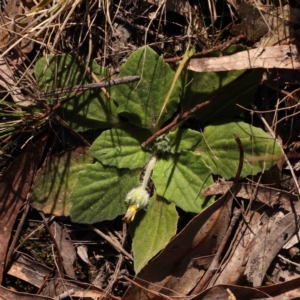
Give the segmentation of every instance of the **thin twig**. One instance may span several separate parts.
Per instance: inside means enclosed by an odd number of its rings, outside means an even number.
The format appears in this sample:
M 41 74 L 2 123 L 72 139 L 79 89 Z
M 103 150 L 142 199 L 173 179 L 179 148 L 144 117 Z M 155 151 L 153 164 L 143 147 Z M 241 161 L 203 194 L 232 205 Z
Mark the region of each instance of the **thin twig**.
M 119 252 L 123 254 L 132 261 L 133 261 L 133 257 L 124 249 L 123 248 L 121 244 L 116 240 L 103 233 L 103 232 L 93 226 L 89 225 L 88 227 L 99 235 L 103 238 L 112 246 Z
M 42 292 L 44 288 L 48 283 L 49 279 L 53 274 L 54 270 L 55 272 L 56 267 L 55 263 L 49 272 L 44 279 L 37 292 L 36 291 L 36 295 L 38 295 Z

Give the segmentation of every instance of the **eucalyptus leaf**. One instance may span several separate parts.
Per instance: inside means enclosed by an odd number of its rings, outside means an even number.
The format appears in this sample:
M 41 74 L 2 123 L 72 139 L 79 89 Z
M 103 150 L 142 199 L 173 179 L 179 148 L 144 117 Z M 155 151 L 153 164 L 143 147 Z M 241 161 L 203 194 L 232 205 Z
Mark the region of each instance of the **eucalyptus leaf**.
M 179 153 L 183 150 L 188 150 L 190 149 L 198 143 L 199 143 L 202 138 L 202 134 L 198 131 L 197 131 L 190 129 L 178 129 L 174 131 L 173 131 L 168 134 L 168 137 L 170 141 L 171 151 L 171 153 Z
M 133 171 L 126 169 L 119 169 L 112 167 L 106 167 L 97 162 L 97 163 L 87 165 L 86 169 L 78 173 L 78 179 L 73 188 L 70 198 L 72 202 L 72 207 L 70 213 L 72 220 L 79 223 L 94 223 L 105 220 L 111 220 L 120 215 L 125 214 L 126 210 L 125 199 L 127 194 L 132 188 L 140 185 L 139 178 L 140 169 L 136 169 Z
M 133 169 L 141 167 L 145 165 L 149 158 L 151 153 L 141 148 L 141 143 L 150 136 L 150 132 L 146 130 L 139 128 L 131 126 L 125 126 L 125 125 L 121 128 L 123 129 L 115 128 L 105 131 L 95 140 L 90 149 L 90 153 L 103 164 L 106 165 L 115 166 L 119 168 L 126 168 Z
M 154 168 L 152 177 L 156 190 L 157 194 L 174 203 L 185 211 L 198 213 L 210 204 L 211 204 L 211 198 L 206 198 L 201 195 L 201 191 L 213 183 L 210 175 L 211 171 L 204 161 L 201 155 L 198 155 L 190 151 L 184 151 L 179 154 L 172 155 L 167 159 L 158 160 Z
M 117 116 L 117 108 L 114 102 L 105 98 L 100 89 L 87 91 L 76 97 L 74 92 L 63 93 L 59 97 L 63 96 L 62 100 L 70 97 L 71 99 L 64 104 L 57 111 L 70 126 L 75 129 L 81 131 L 92 128 L 106 128 L 120 123 Z M 64 88 L 86 83 L 92 83 L 93 80 L 83 67 L 75 58 L 68 55 L 56 56 L 51 55 L 49 56 L 40 58 L 37 62 L 35 68 L 35 73 L 39 86 L 42 91 L 51 91 L 60 88 Z M 94 60 L 89 66 L 92 72 L 100 79 L 109 74 L 109 72 L 106 68 L 100 67 Z M 46 98 L 48 102 L 53 105 L 57 103 L 56 97 L 52 96 Z
M 120 77 L 132 75 L 137 75 L 141 77 L 141 81 L 123 85 L 116 86 L 112 88 L 111 97 L 119 104 L 118 113 L 127 118 L 130 123 L 140 127 L 146 128 L 150 130 L 154 133 L 160 128 L 162 124 L 172 116 L 176 110 L 180 99 L 180 92 L 181 88 L 179 82 L 176 83 L 165 109 L 158 123 L 157 123 L 159 115 L 166 97 L 172 84 L 175 73 L 171 69 L 150 47 L 144 47 L 132 53 L 126 62 L 121 68 Z
M 267 169 L 274 165 L 281 154 L 281 150 L 276 141 L 261 129 L 242 122 L 230 122 L 223 124 L 215 124 L 206 127 L 203 133 L 203 138 L 200 143 L 194 151 L 198 154 L 201 154 L 207 166 L 211 168 L 212 172 L 219 174 L 228 179 L 235 176 L 239 162 L 239 149 L 237 144 L 232 135 L 236 134 L 241 140 L 244 150 L 245 159 L 241 176 L 254 175 L 260 172 L 264 169 Z
M 161 197 L 154 194 L 150 201 L 147 211 L 142 211 L 138 212 L 134 222 L 130 225 L 129 230 L 133 240 L 132 248 L 134 255 L 134 269 L 137 275 L 140 271 L 148 262 L 152 258 L 167 245 L 170 240 L 176 233 L 177 227 L 178 215 L 174 204 L 167 201 Z

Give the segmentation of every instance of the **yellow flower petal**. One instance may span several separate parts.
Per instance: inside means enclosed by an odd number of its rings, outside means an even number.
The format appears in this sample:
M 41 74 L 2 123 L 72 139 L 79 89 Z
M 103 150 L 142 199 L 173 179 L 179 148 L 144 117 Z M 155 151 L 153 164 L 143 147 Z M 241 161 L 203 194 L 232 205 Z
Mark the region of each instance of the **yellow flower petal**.
M 136 214 L 138 210 L 138 206 L 135 204 L 129 206 L 125 215 L 123 219 L 121 219 L 127 223 L 129 223 L 133 221 Z

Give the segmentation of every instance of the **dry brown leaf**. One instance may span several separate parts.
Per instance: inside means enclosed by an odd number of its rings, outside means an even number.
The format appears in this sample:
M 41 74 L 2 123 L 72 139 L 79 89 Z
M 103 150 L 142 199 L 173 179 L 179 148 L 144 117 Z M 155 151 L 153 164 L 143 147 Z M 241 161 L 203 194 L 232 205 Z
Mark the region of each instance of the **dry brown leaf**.
M 21 207 L 26 199 L 31 187 L 32 182 L 36 173 L 42 157 L 46 143 L 41 139 L 32 144 L 31 144 L 22 152 L 2 175 L 0 185 L 0 197 L 1 201 L 0 212 L 0 262 L 1 260 L 0 269 L 0 283 L 2 281 L 6 258 L 7 251 L 13 227 Z
M 296 206 L 298 212 L 298 197 L 290 193 L 268 187 L 244 183 L 236 183 L 236 196 L 252 200 L 251 208 L 245 217 L 245 221 L 241 226 L 230 250 L 230 254 L 220 271 L 213 280 L 212 285 L 225 284 L 233 284 L 240 283 L 246 279 L 255 286 L 260 286 L 271 263 L 278 253 L 297 230 L 297 223 L 294 211 L 294 206 Z M 218 193 L 225 193 L 231 186 L 232 182 L 223 182 L 219 183 L 215 183 L 203 192 L 206 196 Z M 275 215 L 271 218 L 265 217 L 269 214 L 270 216 L 273 212 L 272 207 L 277 204 L 282 206 L 285 210 L 291 212 L 285 215 L 280 212 Z
M 266 208 L 263 204 L 254 202 L 251 207 L 251 211 L 245 216 L 246 222 L 242 222 L 237 230 L 238 233 L 232 243 L 232 247 L 229 249 L 230 253 L 226 261 L 222 265 L 220 270 L 214 277 L 209 286 L 219 285 L 224 284 L 234 284 L 241 283 L 244 277 L 245 265 L 248 259 L 247 250 L 251 243 L 255 237 L 255 233 L 259 232 L 264 225 L 268 222 L 268 218 L 262 216 L 266 213 Z
M 299 298 L 300 292 L 300 278 L 298 277 L 299 278 L 295 279 L 282 283 L 280 283 L 268 286 L 265 286 L 257 288 L 258 290 L 268 294 L 272 297 L 272 300 L 284 300 L 297 299 L 298 296 Z
M 234 295 L 235 299 L 239 300 L 240 299 L 253 299 L 257 300 L 262 299 L 270 299 L 269 296 L 265 292 L 259 291 L 257 289 L 249 287 L 236 286 L 232 285 L 219 285 L 210 288 L 201 293 L 190 300 L 210 300 L 214 299 L 223 300 L 228 300 L 229 298 L 228 290 L 230 290 L 231 294 Z
M 228 226 L 231 212 L 232 201 L 225 202 L 229 199 L 224 196 L 194 218 L 167 246 L 162 252 L 141 271 L 135 281 L 140 285 L 150 290 L 161 293 L 165 295 L 183 298 L 186 295 L 191 292 L 205 272 L 210 263 L 224 236 Z M 156 298 L 153 294 L 144 291 L 136 286 L 134 286 L 128 290 L 123 299 L 128 300 L 138 299 L 139 300 Z
M 64 228 L 59 224 L 57 222 L 53 221 L 50 226 L 50 229 L 54 237 L 59 248 L 58 251 L 60 251 L 61 256 L 63 260 L 62 262 L 66 275 L 72 278 L 76 279 L 75 271 L 73 265 L 76 258 L 76 253 L 75 248 L 72 242 L 71 241 L 70 237 L 65 228 Z
M 284 245 L 292 236 L 296 232 L 297 228 L 297 223 L 299 222 L 299 218 L 295 219 L 295 215 L 292 213 L 288 213 L 288 214 L 278 218 L 274 223 L 270 220 L 260 231 L 256 232 L 256 236 L 249 247 L 247 252 L 251 253 L 248 260 L 245 270 L 245 275 L 248 281 L 255 286 L 261 286 L 267 270 L 273 260 L 280 250 Z
M 209 300 L 213 299 L 224 300 L 229 300 L 228 296 L 227 288 L 234 295 L 237 300 L 241 299 L 270 300 L 268 299 L 277 300 L 287 300 L 294 299 L 298 297 L 300 292 L 300 278 L 298 278 L 287 282 L 273 285 L 255 288 L 247 287 L 232 285 L 220 285 L 212 287 L 206 290 L 200 294 L 189 300 Z
M 237 183 L 236 186 L 237 194 L 236 192 L 236 197 L 240 197 L 246 199 L 253 199 L 260 202 L 272 207 L 275 205 L 279 205 L 285 210 L 289 212 L 295 212 L 300 216 L 300 203 L 297 195 L 289 193 L 289 192 L 265 186 L 257 186 L 253 184 L 247 183 Z M 232 185 L 231 181 L 225 182 L 215 183 L 203 191 L 202 195 L 207 196 L 226 193 Z
M 270 68 L 293 69 L 300 69 L 300 65 L 299 54 L 296 45 L 281 45 L 279 46 L 274 46 L 270 47 L 258 48 L 240 52 L 229 56 L 204 58 L 192 58 L 188 64 L 187 69 L 196 72 L 214 72 L 234 70 L 239 70 L 261 68 Z

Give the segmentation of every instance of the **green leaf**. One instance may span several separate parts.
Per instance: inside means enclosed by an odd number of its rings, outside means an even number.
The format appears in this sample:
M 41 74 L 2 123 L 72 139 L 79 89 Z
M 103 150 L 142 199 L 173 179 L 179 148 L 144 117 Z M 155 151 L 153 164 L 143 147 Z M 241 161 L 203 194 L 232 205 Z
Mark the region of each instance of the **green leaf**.
M 123 125 L 123 129 L 119 129 L 117 128 L 105 131 L 95 140 L 90 149 L 90 153 L 98 160 L 105 165 L 115 166 L 119 168 L 126 168 L 133 169 L 141 167 L 145 165 L 149 158 L 151 153 L 146 151 L 140 146 L 143 141 L 149 137 L 150 132 L 136 127 L 130 126 L 124 127 Z
M 78 172 L 84 170 L 87 164 L 88 164 L 92 161 L 92 157 L 88 153 L 88 149 L 86 148 L 81 147 L 58 154 L 52 155 L 47 162 L 38 172 L 32 190 L 31 198 L 29 199 L 32 206 L 38 210 L 42 211 L 47 214 L 51 214 L 59 216 L 68 216 L 69 214 L 71 204 L 69 198 L 73 187 L 77 179 Z
M 228 179 L 235 176 L 239 162 L 239 149 L 237 144 L 232 135 L 236 134 L 240 139 L 243 144 L 245 159 L 241 176 L 244 177 L 247 175 L 256 174 L 264 169 L 268 169 L 275 164 L 278 158 L 272 159 L 271 155 L 281 155 L 280 148 L 274 139 L 271 137 L 261 129 L 242 122 L 232 122 L 224 124 L 217 124 L 205 127 L 202 140 L 195 150 L 195 153 L 201 154 L 206 163 L 211 169 L 213 173 L 219 174 Z
M 57 111 L 68 123 L 74 129 L 83 131 L 84 130 L 92 128 L 106 128 L 118 124 L 119 121 L 117 117 L 117 108 L 112 100 L 107 100 L 99 88 L 99 90 L 92 90 L 84 92 L 80 97 L 74 97 L 75 92 L 64 93 L 59 96 L 64 96 L 62 100 L 72 96 L 73 98 L 61 106 Z M 83 83 L 92 83 L 93 81 L 91 77 L 86 73 L 84 81 L 82 77 L 85 73 L 85 70 L 75 58 L 67 55 L 60 56 L 51 56 L 43 57 L 37 61 L 35 68 L 35 74 L 41 90 L 45 91 L 49 91 L 61 88 L 71 87 Z M 89 66 L 98 78 L 101 78 L 105 76 L 109 73 L 107 69 L 101 67 L 93 61 Z M 53 96 L 48 98 L 48 102 L 52 104 L 56 104 L 57 99 Z
M 170 140 L 171 148 L 171 153 L 179 153 L 183 150 L 188 150 L 192 148 L 194 146 L 202 139 L 202 135 L 200 132 L 190 129 L 178 129 L 175 131 L 171 132 L 167 135 Z
M 129 120 L 130 123 L 150 130 L 154 133 L 159 129 L 161 125 L 173 115 L 177 108 L 180 98 L 180 83 L 176 84 L 160 120 L 156 125 L 158 117 L 166 96 L 172 84 L 174 73 L 168 65 L 153 50 L 148 47 L 143 47 L 131 54 L 126 63 L 122 66 L 120 76 L 136 75 L 141 76 L 140 82 L 136 82 L 124 85 L 116 86 L 112 88 L 111 96 L 119 105 L 118 112 Z
M 133 240 L 132 248 L 134 255 L 134 267 L 136 274 L 148 263 L 148 261 L 167 245 L 171 238 L 176 234 L 178 215 L 176 211 L 175 205 L 158 196 L 154 195 L 150 200 L 150 202 L 147 211 L 142 211 L 138 212 L 134 222 L 130 225 L 129 230 Z
M 120 170 L 113 167 L 106 167 L 98 163 L 93 164 L 87 165 L 85 171 L 79 172 L 77 181 L 70 196 L 72 203 L 72 207 L 70 213 L 72 220 L 79 223 L 94 223 L 105 220 L 111 220 L 125 213 L 126 211 L 125 199 L 126 195 L 132 188 L 140 185 L 139 178 L 140 168 L 133 171 L 126 169 Z
M 167 160 L 158 160 L 154 168 L 152 179 L 155 185 L 156 193 L 161 196 L 174 203 L 185 211 L 198 213 L 210 204 L 210 198 L 204 198 L 200 192 L 213 183 L 210 175 L 211 171 L 207 166 L 201 156 L 189 151 L 183 151 L 182 153 L 173 155 Z
M 196 105 L 205 101 L 212 97 L 217 92 L 219 92 L 223 88 L 224 92 L 220 94 L 208 105 L 195 112 L 195 116 L 202 122 L 210 122 L 224 118 L 229 118 L 238 115 L 241 110 L 236 104 L 244 106 L 248 105 L 253 102 L 255 93 L 258 85 L 260 84 L 262 76 L 262 70 L 256 69 L 249 72 L 233 86 L 229 88 L 225 87 L 244 73 L 244 70 L 235 71 L 213 72 L 201 73 L 184 70 L 181 77 L 181 83 L 185 88 L 181 104 L 183 111 L 187 111 L 191 109 Z

